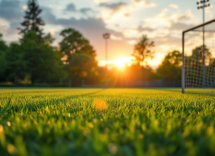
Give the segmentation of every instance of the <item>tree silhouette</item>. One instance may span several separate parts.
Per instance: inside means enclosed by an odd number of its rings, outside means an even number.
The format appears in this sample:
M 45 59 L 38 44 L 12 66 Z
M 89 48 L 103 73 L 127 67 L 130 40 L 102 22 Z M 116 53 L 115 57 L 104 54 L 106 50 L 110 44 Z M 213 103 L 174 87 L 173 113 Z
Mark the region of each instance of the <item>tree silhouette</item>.
M 65 63 L 69 64 L 69 63 L 74 55 L 80 53 L 84 53 L 91 57 L 95 60 L 96 53 L 92 45 L 90 45 L 90 42 L 79 32 L 74 29 L 69 28 L 64 30 L 59 34 L 63 37 L 63 39 L 60 43 L 60 50 L 62 54 L 63 58 L 65 58 Z
M 182 53 L 176 50 L 175 51 L 169 52 L 165 57 L 157 70 L 158 73 L 161 74 L 163 79 L 166 80 L 181 80 L 181 73 L 182 57 Z
M 29 0 L 27 6 L 28 4 L 28 8 L 27 11 L 25 11 L 24 21 L 21 24 L 21 26 L 24 28 L 17 28 L 20 30 L 20 34 L 24 34 L 28 32 L 30 30 L 35 31 L 38 37 L 38 39 L 41 39 L 43 34 L 43 29 L 39 28 L 44 25 L 45 25 L 43 21 L 39 15 L 40 15 L 42 11 L 39 7 L 39 5 L 38 5 L 36 0 Z
M 8 47 L 5 42 L 4 42 L 2 38 L 2 34 L 0 32 L 0 81 L 3 80 L 7 79 L 6 78 L 5 74 L 7 66 L 7 62 L 5 56 L 6 58 L 6 52 L 8 48 Z
M 185 56 L 185 69 L 186 67 L 185 73 L 189 80 L 189 85 L 187 82 L 186 86 L 189 87 L 200 87 L 202 86 L 203 70 L 202 71 L 203 65 L 203 59 L 202 61 L 203 55 L 203 48 L 201 44 L 200 46 L 199 46 L 192 50 L 192 55 L 190 56 Z M 206 45 L 205 48 L 205 65 L 206 69 L 205 74 L 207 80 L 209 76 L 208 69 L 209 69 L 208 66 L 211 60 L 212 56 L 210 50 Z
M 153 57 L 154 52 L 150 51 L 152 50 L 150 49 L 154 47 L 154 42 L 152 41 L 150 42 L 147 36 L 148 35 L 143 35 L 140 40 L 134 47 L 134 51 L 132 55 L 133 56 L 135 57 L 135 61 L 140 65 L 142 62 L 142 68 L 144 65 L 145 59 L 150 58 L 152 59 Z

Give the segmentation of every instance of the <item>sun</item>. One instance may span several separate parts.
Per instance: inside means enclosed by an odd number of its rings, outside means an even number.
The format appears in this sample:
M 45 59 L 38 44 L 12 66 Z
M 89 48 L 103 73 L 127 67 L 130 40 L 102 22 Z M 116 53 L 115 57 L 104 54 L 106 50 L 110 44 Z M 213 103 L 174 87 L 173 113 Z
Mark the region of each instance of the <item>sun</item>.
M 117 58 L 119 59 L 114 60 L 113 64 L 118 68 L 121 69 L 125 69 L 123 68 L 127 65 L 125 64 L 129 65 L 131 61 L 131 58 L 130 57 L 126 58 L 127 57 L 120 57 L 122 58 Z

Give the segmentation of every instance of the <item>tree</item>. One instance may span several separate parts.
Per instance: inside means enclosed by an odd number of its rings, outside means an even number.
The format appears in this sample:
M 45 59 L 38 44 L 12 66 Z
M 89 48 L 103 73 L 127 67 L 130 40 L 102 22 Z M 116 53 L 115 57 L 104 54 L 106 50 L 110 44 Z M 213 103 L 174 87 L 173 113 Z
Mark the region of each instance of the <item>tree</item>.
M 195 85 L 202 86 L 203 72 L 202 68 L 203 66 L 203 46 L 201 45 L 199 46 L 192 50 L 192 55 L 190 56 L 185 56 L 185 60 L 186 68 L 185 72 L 186 76 L 190 78 L 191 79 L 196 79 L 197 75 L 198 77 L 198 84 Z M 206 45 L 205 48 L 205 70 L 206 68 L 205 75 L 207 80 L 210 76 L 211 78 L 211 72 L 210 74 L 209 70 L 211 66 L 212 61 L 213 62 L 212 56 L 210 50 Z M 190 86 L 188 87 L 192 87 L 194 86 Z M 209 63 L 209 65 L 206 64 Z
M 5 43 L 2 38 L 2 34 L 0 34 L 0 81 L 5 81 L 6 79 L 6 74 L 5 76 L 6 72 L 7 64 L 6 57 L 6 53 L 8 48 L 6 44 Z
M 69 80 L 71 80 L 73 76 L 73 80 L 74 82 L 74 77 L 79 77 L 85 73 L 81 70 L 79 70 L 85 68 L 89 71 L 91 67 L 82 61 L 82 59 L 89 59 L 90 57 L 91 63 L 92 61 L 94 65 L 97 66 L 97 61 L 95 60 L 96 54 L 96 53 L 92 45 L 90 45 L 90 42 L 79 32 L 74 29 L 70 28 L 62 31 L 60 34 L 63 38 L 63 39 L 60 43 L 60 51 L 62 55 L 62 59 L 64 62 L 66 71 L 68 71 L 69 75 Z M 82 63 L 80 63 L 76 60 L 78 60 Z M 76 55 L 79 54 L 81 55 Z M 74 56 L 74 61 L 73 59 Z
M 195 60 L 195 62 L 200 62 L 201 63 L 202 62 L 203 54 L 203 46 L 200 46 L 196 47 L 196 48 L 192 50 L 192 54 L 190 58 L 193 60 Z M 205 60 L 210 60 L 212 55 L 211 54 L 210 50 L 206 47 L 208 46 L 205 46 Z
M 54 40 L 54 37 L 53 39 L 50 33 L 43 38 L 43 41 L 41 45 L 40 46 L 42 50 L 41 55 L 41 62 L 39 66 L 38 65 L 38 69 L 41 69 L 41 71 L 37 73 L 39 74 L 37 75 L 40 81 L 45 81 L 52 82 L 58 80 L 64 75 L 62 68 L 63 68 L 63 64 L 61 60 L 61 55 L 59 49 L 50 45 L 51 44 L 52 44 Z
M 181 72 L 182 60 L 182 56 L 181 52 L 175 50 L 175 51 L 168 53 L 163 60 L 161 64 L 157 70 L 157 72 L 161 75 L 164 80 L 181 80 Z
M 155 53 L 151 51 L 151 48 L 155 47 L 154 46 L 154 42 L 152 41 L 150 42 L 147 36 L 148 35 L 143 35 L 140 40 L 134 47 L 134 51 L 132 55 L 133 56 L 135 57 L 135 60 L 137 64 L 141 65 L 142 62 L 142 68 L 144 65 L 144 63 L 147 58 L 151 58 L 152 59 L 154 54 Z
M 91 56 L 88 55 L 83 53 L 79 53 L 74 55 L 69 64 L 68 70 L 73 79 L 73 81 L 82 80 L 88 78 L 93 75 L 95 75 L 95 69 L 97 65 Z
M 86 54 L 92 58 L 95 61 L 96 52 L 95 51 L 93 47 L 93 46 L 90 45 L 89 41 L 85 38 L 84 37 L 81 33 L 75 30 L 70 28 L 71 29 L 66 29 L 61 32 L 60 34 L 63 38 L 63 39 L 60 43 L 60 51 L 64 59 L 64 63 L 69 64 L 72 58 L 75 54 L 82 53 Z
M 37 35 L 35 31 L 29 31 L 29 32 L 25 34 L 21 40 L 20 39 L 22 49 L 24 52 L 24 60 L 26 60 L 26 70 L 27 74 L 31 76 L 32 85 L 33 84 L 37 81 L 45 80 L 50 81 L 54 78 L 59 78 L 61 70 L 61 66 L 60 53 L 57 49 L 57 48 L 52 47 L 50 44 L 53 40 L 49 33 L 46 37 L 45 36 L 40 44 L 36 44 L 37 36 Z
M 25 13 L 24 20 L 21 24 L 23 28 L 17 28 L 19 29 L 21 34 L 25 34 L 26 33 L 30 30 L 35 31 L 37 34 L 39 41 L 42 37 L 43 33 L 43 29 L 39 28 L 44 25 L 44 24 L 43 20 L 38 16 L 40 15 L 42 11 L 39 7 L 36 0 L 29 0 L 27 6 L 28 4 L 28 8 L 26 12 Z
M 7 65 L 7 75 L 9 80 L 13 80 L 14 81 L 16 86 L 18 85 L 18 79 L 23 79 L 26 75 L 26 66 L 27 60 L 25 60 L 25 55 L 21 46 L 17 43 L 11 43 L 9 47 L 6 55 Z
M 71 60 L 69 65 L 69 69 L 73 74 L 73 75 L 77 76 L 81 78 L 83 78 L 89 75 L 90 73 L 95 71 L 96 64 L 95 63 L 92 58 L 92 57 L 89 56 L 83 53 L 79 53 L 79 54 L 74 55 L 73 59 Z

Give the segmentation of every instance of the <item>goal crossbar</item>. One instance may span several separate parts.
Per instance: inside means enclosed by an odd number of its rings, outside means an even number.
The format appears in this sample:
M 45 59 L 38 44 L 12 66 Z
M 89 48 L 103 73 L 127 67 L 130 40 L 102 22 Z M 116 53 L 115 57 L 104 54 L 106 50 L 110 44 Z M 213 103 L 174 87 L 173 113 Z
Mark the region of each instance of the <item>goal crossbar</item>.
M 187 32 L 192 31 L 196 29 L 200 28 L 211 23 L 215 22 L 215 19 L 209 21 L 194 27 L 188 29 L 182 32 L 182 34 L 185 34 Z

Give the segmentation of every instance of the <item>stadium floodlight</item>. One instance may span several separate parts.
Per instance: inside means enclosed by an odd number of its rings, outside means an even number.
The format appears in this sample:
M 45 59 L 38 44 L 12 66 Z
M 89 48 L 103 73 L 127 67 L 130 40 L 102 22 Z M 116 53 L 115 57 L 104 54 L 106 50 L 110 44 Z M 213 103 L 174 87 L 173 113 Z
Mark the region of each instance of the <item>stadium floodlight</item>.
M 202 79 L 203 83 L 202 84 L 204 89 L 205 87 L 205 29 L 204 31 L 205 27 L 203 25 L 203 47 L 202 45 L 203 49 L 202 60 L 203 66 L 203 70 L 202 68 L 203 72 L 202 70 L 203 74 L 203 78 Z M 205 8 L 210 6 L 209 1 L 210 0 L 202 0 L 204 1 L 197 2 L 198 7 L 196 8 L 201 9 L 203 10 L 203 23 L 205 23 Z
M 215 39 L 215 19 L 212 20 L 204 23 L 184 31 L 183 30 L 182 43 L 182 60 L 183 64 L 182 69 L 182 93 L 198 93 L 215 94 Z M 203 41 L 203 45 L 205 46 L 202 46 L 202 40 Z M 204 35 L 202 39 L 202 34 Z
M 108 86 L 107 77 L 107 70 L 108 72 L 107 65 L 107 52 L 108 48 L 107 45 L 108 47 L 107 42 L 107 41 L 110 37 L 110 34 L 109 33 L 105 33 L 104 35 L 103 33 L 103 38 L 104 38 L 106 42 L 105 41 L 106 45 L 105 47 L 107 47 L 105 48 L 106 54 L 106 88 Z

